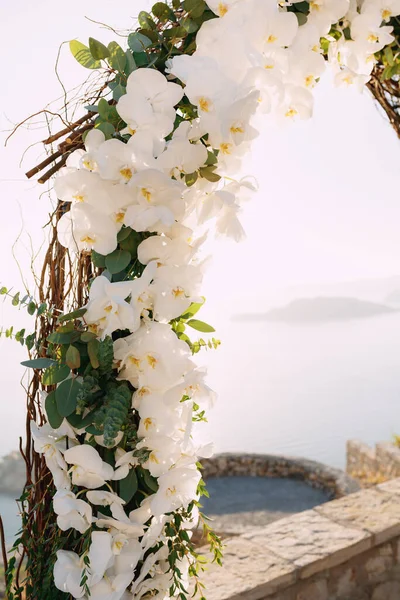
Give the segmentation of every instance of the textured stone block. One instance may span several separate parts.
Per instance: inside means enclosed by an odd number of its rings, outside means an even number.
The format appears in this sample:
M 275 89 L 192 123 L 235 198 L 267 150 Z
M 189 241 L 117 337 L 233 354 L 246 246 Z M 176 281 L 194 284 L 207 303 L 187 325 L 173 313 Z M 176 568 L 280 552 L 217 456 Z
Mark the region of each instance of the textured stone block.
M 378 586 L 374 591 L 372 595 L 371 600 L 399 600 L 400 596 L 400 583 L 396 582 L 387 582 Z
M 326 517 L 344 526 L 366 531 L 374 535 L 374 546 L 385 542 L 400 534 L 400 504 L 399 499 L 395 496 L 384 492 L 371 489 L 351 495 L 340 500 L 331 502 L 316 508 L 315 510 Z
M 321 580 L 309 584 L 304 587 L 296 596 L 296 600 L 329 600 L 329 596 L 327 584 L 325 580 Z
M 239 537 L 226 540 L 226 547 L 224 553 L 224 565 L 222 569 L 216 565 L 210 565 L 204 576 L 204 582 L 207 588 L 206 594 L 207 600 L 221 600 L 245 597 L 248 600 L 258 600 L 269 596 L 278 590 L 286 588 L 292 584 L 296 578 L 294 566 L 284 559 L 250 541 Z
M 291 562 L 300 569 L 300 578 L 306 578 L 314 574 L 342 563 L 359 553 L 369 549 L 371 545 L 371 536 L 365 531 L 353 528 L 348 525 L 344 526 L 332 521 L 314 510 L 300 513 L 292 517 L 278 521 L 264 528 L 245 533 L 242 537 L 256 544 L 262 552 L 266 549 Z M 343 499 L 336 502 L 344 502 Z

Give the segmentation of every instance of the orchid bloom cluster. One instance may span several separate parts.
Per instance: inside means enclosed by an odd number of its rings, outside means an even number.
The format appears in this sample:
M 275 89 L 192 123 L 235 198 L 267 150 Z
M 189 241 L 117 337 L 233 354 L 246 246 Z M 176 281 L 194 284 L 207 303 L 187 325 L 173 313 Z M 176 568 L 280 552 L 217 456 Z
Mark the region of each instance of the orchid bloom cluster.
M 178 571 L 185 587 L 191 563 L 183 558 L 171 568 L 171 535 L 167 533 L 180 517 L 179 527 L 188 539 L 196 521 L 200 479 L 198 457 L 211 455 L 211 448 L 196 445 L 193 428 L 194 413 L 211 405 L 215 397 L 204 381 L 204 372 L 196 367 L 183 325 L 203 301 L 200 294 L 204 263 L 198 256 L 211 221 L 217 233 L 240 241 L 244 233 L 239 218 L 242 203 L 256 189 L 250 178 L 234 179 L 257 133 L 253 119 L 259 111 L 279 120 L 310 118 L 313 107 L 313 89 L 329 62 L 333 67 L 337 84 L 365 85 L 372 71 L 376 54 L 393 40 L 389 18 L 400 13 L 400 0 L 312 0 L 300 20 L 293 8 L 299 3 L 270 0 L 208 0 L 208 5 L 215 17 L 205 21 L 197 33 L 196 50 L 191 54 L 179 54 L 168 60 L 164 73 L 152 67 L 134 69 L 127 79 L 126 92 L 117 100 L 116 111 L 124 126 L 109 140 L 99 128 L 88 132 L 84 149 L 73 153 L 55 180 L 56 197 L 71 206 L 58 223 L 58 241 L 72 252 L 91 252 L 105 270 L 93 280 L 81 322 L 96 343 L 112 339 L 114 384 L 124 382 L 129 398 L 129 418 L 136 423 L 135 441 L 127 451 L 125 427 L 120 427 L 114 438 L 65 418 L 58 427 L 31 425 L 36 451 L 44 455 L 56 488 L 53 504 L 59 529 L 90 536 L 83 554 L 59 549 L 54 569 L 55 587 L 75 598 L 114 600 L 174 596 L 174 572 Z M 156 485 L 133 510 L 117 491 L 140 469 Z M 90 407 L 78 404 L 77 413 L 89 423 Z M 73 372 L 69 377 L 79 382 L 82 377 Z

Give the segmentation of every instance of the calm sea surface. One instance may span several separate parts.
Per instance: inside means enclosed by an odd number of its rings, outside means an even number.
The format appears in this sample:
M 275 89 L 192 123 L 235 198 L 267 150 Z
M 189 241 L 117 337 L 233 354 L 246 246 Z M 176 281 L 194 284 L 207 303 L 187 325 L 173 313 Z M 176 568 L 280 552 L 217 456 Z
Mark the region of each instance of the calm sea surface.
M 219 392 L 219 400 L 209 419 L 208 436 L 216 442 L 216 451 L 235 451 L 283 453 L 318 460 L 333 466 L 344 467 L 346 439 L 357 438 L 371 444 L 383 440 L 388 440 L 396 433 L 400 434 L 400 315 L 394 314 L 359 320 L 302 325 L 281 323 L 230 321 L 223 322 L 217 333 L 223 341 L 221 348 L 208 356 L 210 385 Z
M 6 495 L 0 494 L 0 514 L 2 518 L 5 531 L 6 540 L 8 545 L 12 544 L 15 533 L 20 530 L 20 519 L 18 515 L 18 507 L 15 501 L 11 495 Z

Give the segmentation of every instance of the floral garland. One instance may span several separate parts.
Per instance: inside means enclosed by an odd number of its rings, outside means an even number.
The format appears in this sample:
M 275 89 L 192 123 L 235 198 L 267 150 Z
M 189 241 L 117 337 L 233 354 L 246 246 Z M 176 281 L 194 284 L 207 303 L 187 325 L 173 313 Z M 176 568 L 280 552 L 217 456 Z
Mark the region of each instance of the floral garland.
M 215 398 L 191 357 L 203 346 L 217 347 L 218 340 L 192 342 L 187 335 L 187 326 L 208 334 L 215 330 L 194 317 L 205 300 L 199 295 L 204 265 L 198 254 L 207 234 L 204 225 L 213 222 L 217 233 L 240 240 L 244 233 L 238 217 L 242 203 L 256 189 L 250 179 L 233 179 L 255 136 L 254 115 L 260 111 L 277 120 L 307 119 L 313 114 L 313 89 L 329 62 L 334 70 L 336 84 L 365 87 L 380 52 L 393 41 L 391 19 L 400 14 L 400 0 L 324 0 L 281 2 L 274 0 L 175 0 L 169 5 L 158 1 L 152 14 L 140 13 L 140 29 L 129 36 L 127 52 L 114 42 L 107 47 L 91 38 L 89 47 L 73 41 L 70 48 L 78 61 L 89 68 L 111 67 L 116 76 L 109 84 L 112 100 L 103 98 L 88 109 L 98 114 L 94 128 L 86 135 L 85 148 L 72 153 L 55 180 L 55 191 L 65 210 L 58 224 L 58 241 L 72 252 L 89 253 L 100 274 L 91 283 L 88 305 L 60 318 L 58 327 L 48 338 L 47 356 L 24 363 L 33 368 L 44 368 L 43 385 L 52 387 L 44 400 L 48 424 L 31 424 L 36 452 L 43 454 L 57 489 L 52 502 L 60 532 L 73 532 L 59 545 L 54 570 L 55 588 L 76 598 L 114 600 L 134 598 L 189 596 L 188 579 L 192 575 L 201 594 L 198 559 L 190 538 L 199 518 L 199 499 L 204 490 L 198 458 L 210 456 L 211 448 L 196 445 L 194 430 Z M 153 50 L 167 39 L 174 39 L 173 50 L 158 62 Z M 217 538 L 210 532 L 217 563 L 222 558 Z M 191 33 L 193 41 L 178 43 Z

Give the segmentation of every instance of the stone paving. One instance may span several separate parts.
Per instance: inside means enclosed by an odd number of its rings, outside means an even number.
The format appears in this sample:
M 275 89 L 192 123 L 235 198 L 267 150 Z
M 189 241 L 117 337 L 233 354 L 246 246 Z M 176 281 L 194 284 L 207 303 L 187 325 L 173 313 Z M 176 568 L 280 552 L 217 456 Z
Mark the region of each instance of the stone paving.
M 378 486 L 275 522 L 265 527 L 259 527 L 240 536 L 226 540 L 225 564 L 223 570 L 213 565 L 206 574 L 207 600 L 315 600 L 400 600 L 400 480 L 395 480 Z

